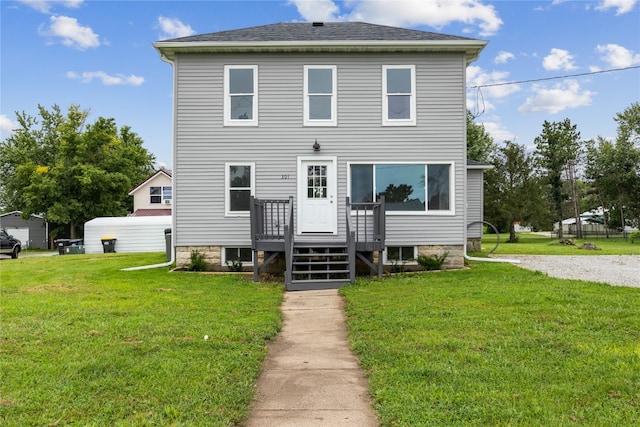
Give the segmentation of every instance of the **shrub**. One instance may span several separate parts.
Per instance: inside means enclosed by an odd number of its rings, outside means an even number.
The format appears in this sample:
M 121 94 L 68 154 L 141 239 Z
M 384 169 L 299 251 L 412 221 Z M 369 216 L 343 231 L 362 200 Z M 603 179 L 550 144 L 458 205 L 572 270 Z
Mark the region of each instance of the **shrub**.
M 204 255 L 197 251 L 191 251 L 190 262 L 187 266 L 187 271 L 204 271 L 208 270 L 209 264 L 204 260 Z
M 391 269 L 391 273 L 403 273 L 405 270 L 405 265 L 407 261 L 405 260 L 394 259 L 390 259 L 391 265 L 392 263 Z
M 422 255 L 418 256 L 417 260 L 418 264 L 420 264 L 424 270 L 428 271 L 433 270 L 440 270 L 443 264 L 448 256 L 448 252 L 444 252 L 441 256 L 436 254 L 432 255 Z
M 228 267 L 230 272 L 238 272 L 242 271 L 242 268 L 243 264 L 241 260 L 242 259 L 237 258 L 236 259 L 230 260 L 225 261 L 225 263 Z
M 637 231 L 634 231 L 629 234 L 629 238 L 632 244 L 633 243 L 637 241 L 640 241 L 640 230 L 635 230 Z

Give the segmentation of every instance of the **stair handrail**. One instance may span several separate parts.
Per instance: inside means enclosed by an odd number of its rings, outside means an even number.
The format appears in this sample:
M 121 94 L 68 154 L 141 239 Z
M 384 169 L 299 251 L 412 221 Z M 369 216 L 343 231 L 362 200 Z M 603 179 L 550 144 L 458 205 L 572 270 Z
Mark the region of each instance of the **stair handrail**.
M 293 196 L 289 196 L 289 217 L 287 222 L 284 226 L 285 252 L 285 262 L 286 266 L 285 275 L 285 282 L 287 285 L 291 283 L 293 278 L 292 274 L 293 264 L 294 228 L 293 215 Z

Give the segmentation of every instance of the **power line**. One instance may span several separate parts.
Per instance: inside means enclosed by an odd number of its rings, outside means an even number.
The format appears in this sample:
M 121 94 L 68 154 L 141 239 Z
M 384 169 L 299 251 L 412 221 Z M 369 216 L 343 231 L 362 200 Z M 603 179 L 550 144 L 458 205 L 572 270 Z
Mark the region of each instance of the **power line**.
M 481 85 L 473 86 L 468 87 L 468 89 L 477 89 L 481 88 L 498 86 L 518 84 L 535 82 L 576 77 L 606 73 L 612 72 L 623 71 L 632 69 L 636 69 L 640 68 L 640 66 L 632 66 L 628 67 L 589 72 L 575 74 L 571 74 L 560 76 L 541 78 L 524 80 L 518 81 L 497 83 Z

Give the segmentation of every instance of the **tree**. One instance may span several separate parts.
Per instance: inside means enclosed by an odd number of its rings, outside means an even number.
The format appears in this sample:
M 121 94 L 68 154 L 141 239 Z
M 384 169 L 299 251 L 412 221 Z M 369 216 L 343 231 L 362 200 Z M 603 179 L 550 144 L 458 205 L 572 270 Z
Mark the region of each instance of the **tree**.
M 545 175 L 550 197 L 553 204 L 555 217 L 559 224 L 559 237 L 562 238 L 563 202 L 567 197 L 564 187 L 563 174 L 568 177 L 572 168 L 579 162 L 581 150 L 580 135 L 576 126 L 571 124 L 569 118 L 561 122 L 552 122 L 544 121 L 542 134 L 534 139 L 536 146 L 535 154 L 538 166 Z M 578 231 L 580 222 L 579 212 L 575 212 Z M 574 195 L 574 207 L 578 203 L 576 191 L 571 190 Z M 570 188 L 574 189 L 575 183 L 570 182 Z
M 496 149 L 493 139 L 486 131 L 483 125 L 475 123 L 473 116 L 470 111 L 467 110 L 466 122 L 467 144 L 467 158 L 473 160 L 484 163 L 489 163 L 492 155 Z
M 640 104 L 635 103 L 622 112 L 617 114 L 615 119 L 618 123 L 617 137 L 615 141 L 610 141 L 600 135 L 596 140 L 587 142 L 587 158 L 585 172 L 603 206 L 611 212 L 617 212 L 616 216 L 610 219 L 612 223 L 624 227 L 627 222 L 627 218 L 634 218 L 635 224 L 640 223 Z
M 0 173 L 3 177 L 3 184 L 0 190 L 0 202 L 11 210 L 20 210 L 26 218 L 33 214 L 41 214 L 50 222 L 61 225 L 69 225 L 72 239 L 87 220 L 100 216 L 121 216 L 127 213 L 132 203 L 127 192 L 153 171 L 154 156 L 143 147 L 143 141 L 127 126 L 118 129 L 114 119 L 101 117 L 91 124 L 85 124 L 89 111 L 83 111 L 76 105 L 72 105 L 65 116 L 56 104 L 49 110 L 39 105 L 39 119 L 24 113 L 16 113 L 19 129 L 0 144 Z
M 534 161 L 532 157 L 526 154 L 525 147 L 505 140 L 504 146 L 497 149 L 491 158 L 494 168 L 485 172 L 485 217 L 500 230 L 508 229 L 510 234 L 509 242 L 516 242 L 515 221 L 518 220 L 525 223 L 535 223 L 542 214 L 542 196 L 538 180 L 534 173 Z

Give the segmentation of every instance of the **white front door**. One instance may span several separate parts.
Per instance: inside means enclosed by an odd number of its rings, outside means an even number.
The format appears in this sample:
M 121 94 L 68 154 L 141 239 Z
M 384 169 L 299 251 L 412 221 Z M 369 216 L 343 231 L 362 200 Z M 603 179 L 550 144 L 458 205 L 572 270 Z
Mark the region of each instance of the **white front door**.
M 299 159 L 298 164 L 298 233 L 324 233 L 337 234 L 336 169 L 336 158 L 315 158 L 313 159 Z

